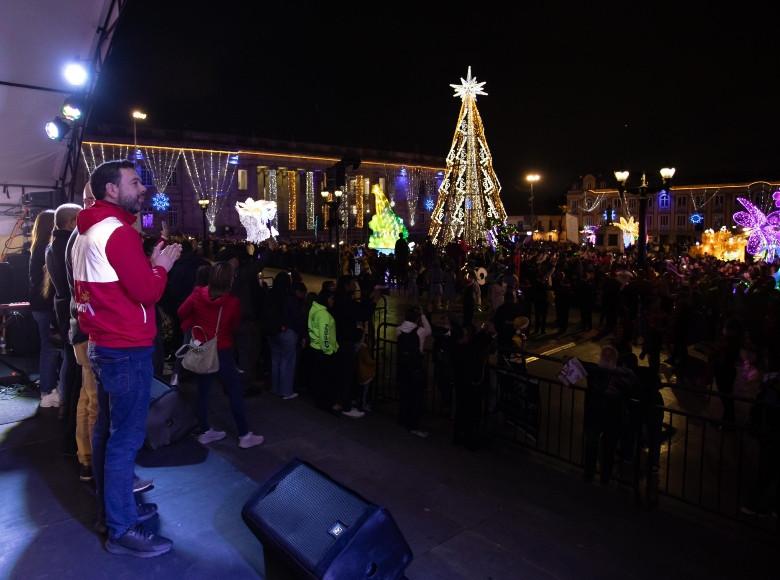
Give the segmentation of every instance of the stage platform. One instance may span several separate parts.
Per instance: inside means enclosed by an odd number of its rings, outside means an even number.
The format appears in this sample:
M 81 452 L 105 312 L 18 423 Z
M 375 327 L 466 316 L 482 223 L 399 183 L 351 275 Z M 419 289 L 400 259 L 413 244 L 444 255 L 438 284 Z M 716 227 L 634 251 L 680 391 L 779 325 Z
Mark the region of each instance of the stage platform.
M 250 450 L 239 450 L 224 395 L 214 388 L 214 427 L 228 429 L 228 438 L 205 449 L 192 440 L 139 457 L 138 474 L 155 479 L 155 488 L 143 497 L 159 504 L 159 531 L 176 542 L 173 553 L 148 561 L 107 554 L 92 529 L 94 502 L 88 487 L 78 482 L 76 459 L 60 455 L 58 411 L 41 408 L 32 418 L 0 426 L 0 578 L 31 579 L 232 579 L 257 578 L 286 579 L 289 575 L 265 567 L 262 548 L 240 519 L 240 508 L 259 483 L 295 456 L 307 460 L 368 498 L 390 509 L 414 551 L 415 559 L 408 571 L 409 580 L 627 579 L 690 578 L 771 578 L 776 560 L 776 539 L 757 535 L 743 527 L 671 504 L 651 513 L 635 507 L 630 491 L 584 484 L 578 471 L 543 461 L 522 449 L 496 445 L 475 452 L 452 446 L 447 420 L 429 421 L 432 436 L 424 441 L 405 432 L 387 414 L 373 413 L 360 420 L 332 416 L 315 409 L 304 397 L 287 402 L 267 394 L 246 399 L 251 429 L 266 436 L 266 444 Z M 193 395 L 192 387 L 184 385 L 188 397 Z

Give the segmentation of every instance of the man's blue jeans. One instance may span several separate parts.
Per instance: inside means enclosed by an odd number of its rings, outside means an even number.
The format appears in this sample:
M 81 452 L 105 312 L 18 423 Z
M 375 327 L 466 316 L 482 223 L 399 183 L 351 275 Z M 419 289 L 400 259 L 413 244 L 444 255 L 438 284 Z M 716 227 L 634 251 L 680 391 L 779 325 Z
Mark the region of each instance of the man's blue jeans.
M 99 346 L 89 343 L 89 355 L 97 381 L 99 409 L 93 435 L 93 472 L 96 484 L 99 506 L 104 508 L 106 524 L 111 538 L 118 538 L 137 523 L 137 507 L 133 492 L 133 480 L 136 455 L 144 441 L 150 397 L 150 388 L 153 375 L 152 360 L 153 347 L 118 349 Z

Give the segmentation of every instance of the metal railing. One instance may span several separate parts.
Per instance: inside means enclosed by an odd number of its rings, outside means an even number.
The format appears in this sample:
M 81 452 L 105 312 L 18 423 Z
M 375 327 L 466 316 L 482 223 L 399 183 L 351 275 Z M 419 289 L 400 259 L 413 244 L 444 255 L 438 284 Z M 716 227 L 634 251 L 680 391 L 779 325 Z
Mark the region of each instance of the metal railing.
M 740 507 L 749 499 L 750 491 L 755 485 L 760 453 L 760 442 L 748 433 L 745 425 L 731 423 L 659 404 L 649 404 L 629 399 L 625 404 L 620 421 L 614 477 L 634 489 L 637 499 L 643 495 L 651 506 L 660 494 L 720 515 L 736 519 L 767 529 L 774 524 L 772 520 L 746 519 L 740 515 Z M 552 458 L 584 469 L 586 461 L 586 442 L 590 427 L 585 424 L 587 389 L 576 385 L 568 385 L 501 366 L 492 366 L 483 393 L 482 433 L 488 436 L 506 439 Z M 397 401 L 399 392 L 396 382 L 396 345 L 394 324 L 384 323 L 377 326 L 374 347 L 377 365 L 375 396 L 382 400 Z M 426 401 L 427 411 L 439 414 L 450 395 L 441 391 L 435 377 L 432 351 L 426 351 L 428 374 Z M 730 398 L 747 405 L 751 399 L 723 395 L 714 391 L 690 391 L 698 395 Z

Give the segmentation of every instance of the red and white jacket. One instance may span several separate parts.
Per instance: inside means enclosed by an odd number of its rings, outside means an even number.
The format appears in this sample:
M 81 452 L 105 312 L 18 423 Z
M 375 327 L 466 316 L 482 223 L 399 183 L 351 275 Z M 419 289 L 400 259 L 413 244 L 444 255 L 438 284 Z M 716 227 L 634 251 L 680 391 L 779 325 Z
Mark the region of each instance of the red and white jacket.
M 157 331 L 155 316 L 155 303 L 161 298 L 167 282 L 167 271 L 160 266 L 152 267 L 144 252 L 141 237 L 133 227 L 136 217 L 117 205 L 98 200 L 91 208 L 81 211 L 77 218 L 78 235 L 72 250 L 74 285 L 80 327 L 96 345 L 112 348 L 128 348 L 152 346 Z

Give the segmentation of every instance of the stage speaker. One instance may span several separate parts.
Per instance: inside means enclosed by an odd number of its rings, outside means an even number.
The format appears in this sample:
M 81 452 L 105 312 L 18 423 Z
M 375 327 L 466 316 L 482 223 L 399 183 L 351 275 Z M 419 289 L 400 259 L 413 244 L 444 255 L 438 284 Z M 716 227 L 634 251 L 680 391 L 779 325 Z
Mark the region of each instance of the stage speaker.
M 263 545 L 266 552 L 281 556 L 292 568 L 298 577 L 333 580 L 401 580 L 413 557 L 411 550 L 394 520 L 387 510 L 369 502 L 310 465 L 296 459 L 270 478 L 246 504 L 242 512 L 243 519 Z

